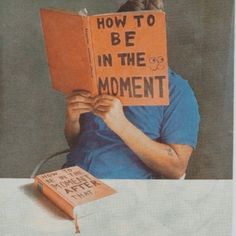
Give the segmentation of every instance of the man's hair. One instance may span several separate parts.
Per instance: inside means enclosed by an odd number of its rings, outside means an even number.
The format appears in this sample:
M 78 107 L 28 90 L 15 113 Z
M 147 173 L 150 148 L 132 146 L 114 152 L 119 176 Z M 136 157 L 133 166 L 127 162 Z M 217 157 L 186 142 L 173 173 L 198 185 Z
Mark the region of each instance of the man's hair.
M 164 10 L 164 7 L 163 0 L 129 0 L 123 4 L 119 9 L 118 12 L 136 11 L 149 10 Z

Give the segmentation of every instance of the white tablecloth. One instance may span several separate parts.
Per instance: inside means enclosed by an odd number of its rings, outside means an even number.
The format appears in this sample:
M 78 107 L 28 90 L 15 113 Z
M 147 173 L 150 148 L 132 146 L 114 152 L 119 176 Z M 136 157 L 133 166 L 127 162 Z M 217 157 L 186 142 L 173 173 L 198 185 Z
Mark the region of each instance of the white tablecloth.
M 232 218 L 232 211 L 233 181 L 231 180 L 164 180 L 106 180 L 105 182 L 116 189 L 119 194 L 108 200 L 106 204 L 100 204 L 98 211 L 94 214 L 80 219 L 81 236 L 192 236 L 231 236 Z M 33 179 L 0 179 L 0 236 L 40 236 L 44 235 L 53 236 L 63 236 L 76 235 L 73 222 L 67 218 L 65 214 L 39 193 L 32 188 Z

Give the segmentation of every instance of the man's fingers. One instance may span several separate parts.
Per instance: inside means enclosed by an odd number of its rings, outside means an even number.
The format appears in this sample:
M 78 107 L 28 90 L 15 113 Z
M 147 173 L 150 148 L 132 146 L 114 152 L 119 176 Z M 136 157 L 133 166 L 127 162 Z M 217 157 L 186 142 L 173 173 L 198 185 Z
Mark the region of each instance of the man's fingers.
M 88 109 L 92 110 L 93 106 L 89 104 L 85 103 L 80 103 L 76 102 L 78 103 L 71 103 L 69 106 L 70 108 L 74 110 L 75 109 Z
M 91 92 L 90 92 L 86 90 L 75 90 L 67 97 L 71 97 L 77 95 L 85 97 L 92 97 L 92 96 Z
M 72 101 L 70 102 L 76 101 L 74 102 L 79 101 L 84 102 L 84 101 L 88 102 L 93 100 L 92 94 L 88 91 L 84 90 L 75 90 L 72 92 L 73 93 L 67 96 L 67 101 Z
M 93 110 L 89 108 L 78 108 L 80 109 L 74 108 L 76 109 L 71 110 L 71 112 L 74 112 L 72 113 L 77 112 L 80 114 L 87 113 L 85 112 L 90 112 Z
M 83 108 L 85 109 L 75 109 L 74 111 L 78 110 L 76 111 L 78 111 L 80 115 L 86 113 L 91 112 L 91 109 Z
M 110 95 L 104 94 L 100 95 L 99 95 L 95 97 L 94 98 L 96 103 L 96 101 L 102 99 L 106 99 L 111 100 L 111 101 L 115 99 L 115 97 Z
M 83 103 L 92 104 L 94 103 L 94 99 L 89 97 L 85 97 L 78 95 L 77 95 L 67 98 L 67 102 L 68 104 L 75 103 Z
M 98 99 L 100 100 L 95 101 L 94 106 L 95 110 L 98 106 L 111 106 L 112 104 L 112 100 L 110 100 L 102 98 L 103 99 Z
M 76 95 L 80 95 L 86 97 L 92 97 L 92 96 L 91 92 L 84 90 L 75 90 L 72 92 Z
M 106 112 L 110 111 L 110 106 L 104 106 L 100 105 L 98 106 L 92 110 L 96 113 L 98 111 L 102 112 Z

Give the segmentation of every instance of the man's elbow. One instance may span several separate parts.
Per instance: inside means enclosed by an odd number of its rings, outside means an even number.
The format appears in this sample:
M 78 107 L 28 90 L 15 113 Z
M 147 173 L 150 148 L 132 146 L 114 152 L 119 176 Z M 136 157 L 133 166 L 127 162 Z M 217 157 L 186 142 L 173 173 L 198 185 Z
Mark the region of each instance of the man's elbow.
M 193 149 L 191 146 L 187 145 L 176 144 L 172 144 L 171 147 L 175 152 L 176 154 L 176 158 L 174 162 L 172 162 L 172 174 L 173 174 L 172 178 L 175 179 L 183 179 L 185 176 L 190 158 L 192 153 Z
M 184 178 L 186 173 L 186 169 L 181 168 L 179 169 L 178 169 L 173 172 L 173 176 L 172 179 L 180 179 Z
M 180 165 L 178 165 L 174 167 L 172 167 L 168 175 L 167 177 L 166 175 L 167 178 L 172 179 L 181 179 L 185 177 L 187 166 L 182 164 Z

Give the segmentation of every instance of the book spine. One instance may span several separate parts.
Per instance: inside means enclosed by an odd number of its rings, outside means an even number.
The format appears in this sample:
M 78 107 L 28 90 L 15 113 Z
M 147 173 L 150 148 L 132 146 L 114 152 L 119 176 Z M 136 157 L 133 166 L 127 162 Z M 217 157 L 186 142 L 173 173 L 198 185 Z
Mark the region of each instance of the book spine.
M 92 40 L 91 29 L 89 22 L 89 17 L 86 16 L 82 19 L 84 19 L 84 24 L 85 38 L 87 45 L 88 54 L 89 60 L 90 65 L 89 65 L 91 73 L 92 86 L 92 94 L 96 93 L 97 91 L 97 84 L 96 71 L 95 64 L 94 53 Z
M 72 219 L 74 219 L 75 218 L 73 210 L 74 210 L 72 205 L 68 202 L 59 194 L 54 190 L 47 185 L 47 184 L 42 181 L 37 177 L 35 177 L 34 186 L 36 188 L 41 192 L 50 200 L 62 210 Z

